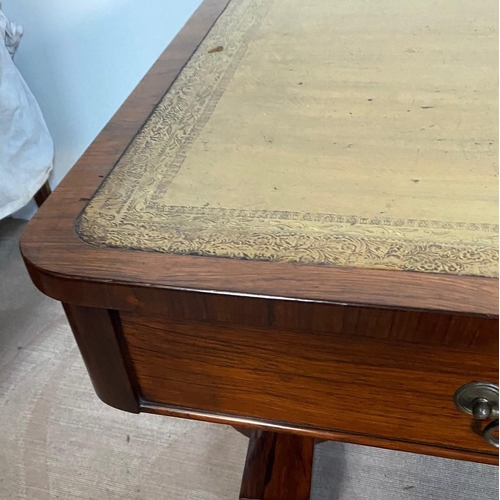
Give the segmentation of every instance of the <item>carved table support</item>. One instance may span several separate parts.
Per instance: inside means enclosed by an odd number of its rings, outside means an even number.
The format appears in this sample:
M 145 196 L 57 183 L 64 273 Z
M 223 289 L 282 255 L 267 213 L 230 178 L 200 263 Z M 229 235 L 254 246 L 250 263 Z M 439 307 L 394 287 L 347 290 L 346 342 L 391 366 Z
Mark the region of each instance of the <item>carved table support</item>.
M 240 494 L 240 500 L 308 500 L 310 494 L 313 458 L 315 439 L 307 437 L 256 430 L 252 430 L 247 455 Z

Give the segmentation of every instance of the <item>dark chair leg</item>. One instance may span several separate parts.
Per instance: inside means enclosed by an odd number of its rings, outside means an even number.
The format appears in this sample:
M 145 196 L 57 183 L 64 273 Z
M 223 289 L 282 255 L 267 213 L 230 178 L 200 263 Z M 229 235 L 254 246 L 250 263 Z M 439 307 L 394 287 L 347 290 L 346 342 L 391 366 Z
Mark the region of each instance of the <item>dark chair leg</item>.
M 252 430 L 247 455 L 240 494 L 240 500 L 308 500 L 310 494 L 313 458 L 315 439 L 307 437 L 256 430 Z
M 35 195 L 34 198 L 37 205 L 39 207 L 43 204 L 51 193 L 51 189 L 47 181 L 40 189 Z

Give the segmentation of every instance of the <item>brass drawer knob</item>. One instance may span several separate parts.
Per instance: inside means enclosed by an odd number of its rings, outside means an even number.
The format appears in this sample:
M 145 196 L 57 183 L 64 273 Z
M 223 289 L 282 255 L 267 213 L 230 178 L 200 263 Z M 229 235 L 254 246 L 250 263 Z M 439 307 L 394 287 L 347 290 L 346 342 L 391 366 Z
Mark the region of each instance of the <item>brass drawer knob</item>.
M 483 437 L 487 443 L 497 448 L 499 447 L 498 433 L 499 423 L 499 389 L 498 385 L 487 382 L 472 382 L 461 387 L 455 392 L 454 401 L 457 408 L 467 414 L 471 415 L 477 420 L 493 420 L 483 429 Z

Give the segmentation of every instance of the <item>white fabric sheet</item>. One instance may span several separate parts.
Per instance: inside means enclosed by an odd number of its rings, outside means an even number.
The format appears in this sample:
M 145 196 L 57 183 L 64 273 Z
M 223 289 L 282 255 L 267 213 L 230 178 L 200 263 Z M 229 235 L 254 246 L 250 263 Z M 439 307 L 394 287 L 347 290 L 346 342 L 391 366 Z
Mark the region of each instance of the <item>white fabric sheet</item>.
M 4 218 L 26 205 L 47 180 L 52 167 L 54 151 L 53 143 L 37 102 L 14 64 L 12 58 L 19 44 L 23 32 L 21 27 L 10 22 L 0 9 L 0 219 Z

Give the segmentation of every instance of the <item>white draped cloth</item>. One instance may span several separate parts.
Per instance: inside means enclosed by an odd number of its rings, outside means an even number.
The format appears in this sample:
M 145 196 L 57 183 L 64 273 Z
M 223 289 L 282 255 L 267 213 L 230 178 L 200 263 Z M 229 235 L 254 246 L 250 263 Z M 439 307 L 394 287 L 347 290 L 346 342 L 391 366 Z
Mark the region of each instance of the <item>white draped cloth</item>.
M 26 205 L 47 180 L 53 164 L 54 146 L 40 109 L 33 95 L 12 60 L 23 34 L 22 27 L 10 22 L 0 9 L 0 219 L 4 218 Z

